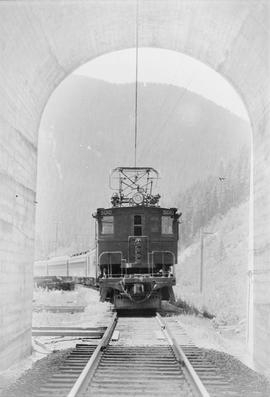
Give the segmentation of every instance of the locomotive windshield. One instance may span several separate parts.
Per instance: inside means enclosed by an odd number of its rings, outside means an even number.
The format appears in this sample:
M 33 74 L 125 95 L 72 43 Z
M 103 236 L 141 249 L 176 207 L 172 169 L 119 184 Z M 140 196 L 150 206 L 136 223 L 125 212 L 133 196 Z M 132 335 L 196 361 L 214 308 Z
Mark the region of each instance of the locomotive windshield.
M 134 236 L 141 236 L 143 235 L 143 231 L 142 216 L 140 215 L 135 215 L 134 218 Z
M 172 217 L 166 216 L 162 216 L 161 220 L 161 224 L 162 234 L 173 234 L 173 221 Z
M 114 221 L 113 216 L 104 216 L 101 221 L 101 233 L 104 234 L 113 234 L 114 232 Z

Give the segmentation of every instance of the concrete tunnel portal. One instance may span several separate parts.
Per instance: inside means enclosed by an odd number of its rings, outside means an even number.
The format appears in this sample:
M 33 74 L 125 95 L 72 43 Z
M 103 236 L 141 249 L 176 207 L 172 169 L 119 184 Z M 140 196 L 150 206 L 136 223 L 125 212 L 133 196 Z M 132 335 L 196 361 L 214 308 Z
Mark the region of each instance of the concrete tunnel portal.
M 38 132 L 40 120 L 48 98 L 60 82 L 77 67 L 102 54 L 135 46 L 136 26 L 136 1 L 82 1 L 75 2 L 0 2 L 0 44 L 1 58 L 0 81 L 0 141 L 1 187 L 0 204 L 2 209 L 0 217 L 1 253 L 0 261 L 1 285 L 0 322 L 1 326 L 0 355 L 0 369 L 4 369 L 20 358 L 30 353 L 31 340 L 32 267 L 34 255 L 34 228 Z M 265 2 L 231 1 L 159 1 L 138 1 L 138 27 L 139 45 L 143 47 L 156 47 L 182 52 L 204 62 L 230 81 L 245 103 L 251 122 L 253 134 L 253 208 L 251 221 L 253 238 L 250 254 L 252 269 L 250 275 L 254 293 L 253 307 L 254 319 L 252 325 L 254 336 L 253 342 L 254 358 L 262 365 L 269 366 L 270 308 L 270 267 L 269 263 L 270 187 L 269 159 L 270 155 L 269 108 L 269 81 L 268 70 L 269 33 L 266 26 L 269 21 L 269 5 Z

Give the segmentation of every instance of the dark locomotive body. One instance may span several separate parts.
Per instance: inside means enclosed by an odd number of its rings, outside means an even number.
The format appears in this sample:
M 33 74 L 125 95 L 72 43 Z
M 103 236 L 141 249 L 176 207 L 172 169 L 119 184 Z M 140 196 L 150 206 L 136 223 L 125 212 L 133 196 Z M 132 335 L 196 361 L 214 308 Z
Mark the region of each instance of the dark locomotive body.
M 175 300 L 172 287 L 175 283 L 174 267 L 177 259 L 178 231 L 178 214 L 176 208 L 162 208 L 158 206 L 159 195 L 154 196 L 146 191 L 145 184 L 144 189 L 140 188 L 138 183 L 131 178 L 126 170 L 134 170 L 125 168 L 125 173 L 135 186 L 135 194 L 130 198 L 125 198 L 120 187 L 119 195 L 114 195 L 112 199 L 113 206 L 107 209 L 99 208 L 94 216 L 97 222 L 97 258 L 100 295 L 102 301 L 108 300 L 114 304 L 116 309 L 159 309 L 162 300 Z M 136 168 L 135 170 L 154 170 L 147 168 Z

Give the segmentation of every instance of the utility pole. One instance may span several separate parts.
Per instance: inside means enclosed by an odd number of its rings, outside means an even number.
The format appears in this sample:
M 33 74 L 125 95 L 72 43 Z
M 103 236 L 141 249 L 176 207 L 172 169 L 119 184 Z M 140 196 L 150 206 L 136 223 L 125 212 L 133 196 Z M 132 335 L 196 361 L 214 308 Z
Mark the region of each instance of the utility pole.
M 54 252 L 56 258 L 57 249 L 58 245 L 58 230 L 59 222 L 56 221 L 55 224 L 55 241 Z
M 200 230 L 200 291 L 201 295 L 203 293 L 204 275 L 204 236 L 207 235 L 212 235 L 216 233 L 212 232 L 204 232 L 202 227 Z
M 200 231 L 200 293 L 202 293 L 203 289 L 203 253 L 204 245 L 203 236 L 203 232 L 201 228 Z

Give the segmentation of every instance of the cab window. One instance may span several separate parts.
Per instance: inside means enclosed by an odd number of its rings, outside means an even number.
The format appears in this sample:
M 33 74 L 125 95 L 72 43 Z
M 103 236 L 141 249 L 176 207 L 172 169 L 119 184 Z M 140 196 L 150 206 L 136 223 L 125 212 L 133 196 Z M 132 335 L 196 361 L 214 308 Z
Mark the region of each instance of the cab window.
M 140 215 L 135 215 L 134 218 L 134 236 L 142 236 L 142 216 Z
M 150 218 L 150 222 L 151 232 L 156 233 L 160 232 L 160 217 L 158 216 L 151 216 Z
M 162 231 L 162 234 L 168 235 L 169 234 L 173 234 L 173 218 L 172 218 L 169 216 L 162 216 L 162 223 L 161 227 Z
M 101 221 L 101 234 L 113 234 L 114 232 L 114 221 L 113 216 L 104 216 Z

